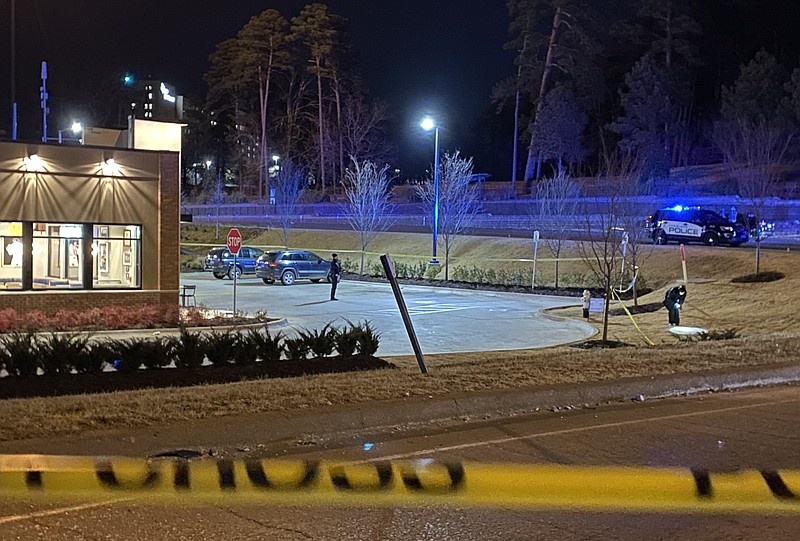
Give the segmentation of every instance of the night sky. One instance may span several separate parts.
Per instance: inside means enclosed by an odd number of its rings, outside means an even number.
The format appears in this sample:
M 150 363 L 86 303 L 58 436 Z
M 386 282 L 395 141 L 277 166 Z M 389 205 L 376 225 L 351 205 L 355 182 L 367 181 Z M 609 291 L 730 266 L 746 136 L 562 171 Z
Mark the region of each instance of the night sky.
M 208 57 L 217 43 L 234 36 L 250 17 L 268 8 L 276 8 L 289 20 L 309 2 L 297 0 L 268 1 L 242 0 L 203 2 L 195 0 L 17 0 L 16 92 L 20 110 L 20 139 L 35 140 L 41 135 L 41 111 L 38 105 L 40 61 L 48 60 L 50 100 L 49 132 L 68 126 L 74 116 L 58 99 L 78 85 L 88 85 L 124 70 L 174 83 L 181 94 L 203 96 L 206 91 L 201 77 L 208 67 Z M 488 104 L 492 85 L 513 71 L 512 56 L 504 50 L 509 20 L 504 0 L 333 0 L 326 2 L 332 11 L 347 18 L 361 63 L 361 72 L 372 96 L 388 101 L 403 161 L 413 157 L 407 155 L 430 152 L 431 138 L 419 133 L 418 121 L 424 112 L 436 113 L 443 123 L 442 144 L 445 149 L 459 148 L 466 143 L 466 134 Z M 2 130 L 10 127 L 10 0 L 1 0 L 0 5 L 0 105 Z
M 328 0 L 331 11 L 347 18 L 360 62 L 360 71 L 372 96 L 386 101 L 390 105 L 392 138 L 399 146 L 399 165 L 405 169 L 404 176 L 419 176 L 432 159 L 432 135 L 421 133 L 417 122 L 426 111 L 437 115 L 442 124 L 442 148 L 476 156 L 476 171 L 507 172 L 507 147 L 492 155 L 475 136 L 481 114 L 491 109 L 489 95 L 493 85 L 514 72 L 512 53 L 502 50 L 510 23 L 505 0 Z M 300 0 L 128 0 L 17 0 L 17 99 L 20 110 L 20 139 L 37 140 L 41 137 L 41 112 L 38 105 L 40 61 L 49 61 L 50 135 L 69 126 L 76 115 L 69 107 L 71 94 L 85 94 L 87 88 L 100 93 L 101 83 L 126 70 L 172 83 L 182 95 L 204 97 L 205 89 L 202 77 L 208 67 L 208 57 L 217 43 L 234 36 L 250 17 L 272 7 L 291 20 L 309 1 Z M 701 50 L 695 99 L 699 118 L 711 121 L 717 115 L 720 84 L 731 85 L 740 67 L 763 46 L 791 71 L 800 59 L 800 0 L 694 0 L 694 15 L 705 31 L 698 44 Z M 10 126 L 10 0 L 0 0 L 0 138 Z M 598 16 L 606 19 L 600 27 L 611 27 L 616 20 L 630 14 L 642 0 L 592 0 Z M 606 71 L 619 72 L 605 92 L 610 103 L 627 65 L 606 66 Z M 484 116 L 480 127 L 496 121 L 492 114 Z M 505 133 L 509 118 L 502 119 L 500 130 Z

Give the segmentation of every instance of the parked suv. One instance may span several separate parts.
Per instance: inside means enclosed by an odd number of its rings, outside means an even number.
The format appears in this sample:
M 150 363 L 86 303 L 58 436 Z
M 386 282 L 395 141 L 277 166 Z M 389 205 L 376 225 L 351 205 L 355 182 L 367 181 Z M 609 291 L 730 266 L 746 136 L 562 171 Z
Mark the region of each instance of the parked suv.
M 713 211 L 702 209 L 698 207 L 677 207 L 663 208 L 653 213 L 648 219 L 646 225 L 649 234 L 656 244 L 665 244 L 671 241 L 675 241 L 683 243 L 694 242 L 701 242 L 709 246 L 723 245 L 736 246 L 748 241 L 749 236 L 746 228 L 740 224 L 732 222 Z
M 325 279 L 329 281 L 330 261 L 322 258 L 312 252 L 300 250 L 276 250 L 264 253 L 257 261 L 255 270 L 256 276 L 262 278 L 264 283 L 271 284 L 278 280 L 284 285 L 291 285 L 298 279 L 308 279 L 315 283 Z
M 234 257 L 227 247 L 217 247 L 210 250 L 205 260 L 204 269 L 212 272 L 214 277 L 218 279 L 222 279 L 226 277 L 233 279 L 234 275 L 238 278 L 243 274 L 254 274 L 256 266 L 256 261 L 265 251 L 259 248 L 243 246 L 240 249 L 235 259 L 236 263 L 234 268 Z

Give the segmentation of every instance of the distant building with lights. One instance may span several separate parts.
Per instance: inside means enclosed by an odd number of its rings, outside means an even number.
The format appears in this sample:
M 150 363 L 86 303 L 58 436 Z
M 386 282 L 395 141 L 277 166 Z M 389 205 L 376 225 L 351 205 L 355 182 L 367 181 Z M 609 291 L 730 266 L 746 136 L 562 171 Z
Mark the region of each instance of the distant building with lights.
M 183 96 L 178 95 L 174 86 L 159 80 L 152 79 L 137 81 L 132 84 L 130 109 L 131 113 L 135 118 L 149 120 L 173 122 L 179 122 L 183 120 L 184 114 Z

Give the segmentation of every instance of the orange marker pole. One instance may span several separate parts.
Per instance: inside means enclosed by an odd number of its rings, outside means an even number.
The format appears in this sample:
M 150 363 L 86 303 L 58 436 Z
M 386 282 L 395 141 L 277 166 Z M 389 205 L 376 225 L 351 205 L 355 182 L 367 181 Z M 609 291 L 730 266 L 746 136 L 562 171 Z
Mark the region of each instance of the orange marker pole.
M 688 278 L 686 261 L 686 257 L 685 248 L 684 244 L 680 244 L 680 255 L 682 264 L 683 278 L 684 285 L 688 285 Z

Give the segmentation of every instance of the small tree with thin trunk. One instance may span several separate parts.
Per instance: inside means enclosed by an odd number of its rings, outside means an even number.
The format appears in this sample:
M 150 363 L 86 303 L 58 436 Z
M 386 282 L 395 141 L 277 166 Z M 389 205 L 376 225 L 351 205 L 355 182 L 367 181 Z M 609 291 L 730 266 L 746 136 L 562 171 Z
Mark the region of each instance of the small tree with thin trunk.
M 389 201 L 389 187 L 391 179 L 388 175 L 389 166 L 378 167 L 374 162 L 367 160 L 360 162 L 351 155 L 351 167 L 346 170 L 345 175 L 346 180 L 345 193 L 348 200 L 347 207 L 349 224 L 359 235 L 361 251 L 360 273 L 364 274 L 365 255 L 366 249 L 370 242 L 381 232 L 386 230 L 391 224 L 391 205 Z
M 757 224 L 755 231 L 750 232 L 755 236 L 756 246 L 756 274 L 760 273 L 761 245 L 762 237 L 760 223 L 765 217 L 768 200 L 777 195 L 781 167 L 785 162 L 785 157 L 794 134 L 780 126 L 771 126 L 766 123 L 746 128 L 739 126 L 726 136 L 735 140 L 734 146 L 739 148 L 730 154 L 727 160 L 734 166 L 733 158 L 738 155 L 739 159 L 732 172 L 737 181 L 740 194 L 748 200 Z M 718 140 L 723 137 L 718 135 Z
M 559 288 L 559 278 L 560 256 L 563 248 L 575 226 L 575 219 L 580 191 L 578 186 L 563 167 L 559 167 L 556 175 L 539 183 L 535 190 L 535 198 L 532 202 L 531 209 L 533 216 L 533 227 L 542 230 L 542 236 L 555 259 L 555 288 Z
M 607 194 L 597 198 L 595 204 L 596 212 L 584 216 L 584 240 L 578 243 L 579 251 L 582 259 L 595 277 L 602 285 L 604 291 L 605 307 L 603 314 L 603 322 L 602 341 L 608 341 L 608 326 L 609 306 L 612 299 L 612 290 L 621 278 L 622 237 L 623 231 L 623 187 L 631 182 L 635 182 L 640 174 L 632 157 L 616 155 L 610 157 L 606 157 L 602 173 Z
M 218 170 L 213 186 L 213 190 L 211 194 L 211 202 L 216 206 L 216 219 L 215 238 L 219 240 L 220 232 L 220 217 L 221 205 L 225 203 L 226 196 L 225 185 L 221 172 Z
M 748 63 L 741 67 L 740 74 L 733 86 L 723 88 L 721 111 L 721 120 L 714 126 L 714 141 L 722 152 L 742 195 L 748 199 L 758 224 L 763 219 L 767 200 L 776 195 L 781 169 L 788 161 L 787 156 L 796 133 L 795 117 L 790 107 L 793 87 L 788 74 L 774 57 L 762 50 Z M 754 233 L 756 242 L 756 274 L 760 273 L 761 239 L 761 229 L 759 224 Z
M 291 160 L 286 159 L 281 165 L 274 180 L 275 196 L 275 215 L 282 229 L 284 247 L 288 247 L 289 234 L 297 211 L 297 207 L 306 185 L 306 179 L 304 171 L 294 165 Z
M 642 265 L 652 254 L 652 240 L 645 226 L 647 217 L 652 210 L 650 201 L 646 196 L 652 195 L 654 190 L 654 177 L 640 178 L 634 174 L 628 174 L 621 177 L 617 188 L 621 196 L 619 203 L 619 225 L 624 230 L 623 234 L 627 242 L 622 254 L 625 261 L 625 266 L 620 277 L 620 286 L 624 286 L 624 281 L 633 280 L 631 290 L 635 307 L 638 305 L 639 280 L 635 279 L 637 270 L 641 269 Z
M 445 280 L 449 280 L 449 258 L 458 238 L 471 223 L 474 216 L 478 210 L 480 201 L 478 187 L 473 181 L 473 158 L 463 159 L 457 150 L 454 154 L 445 153 L 440 165 L 439 176 L 438 212 L 439 222 L 438 230 L 440 234 L 445 256 Z M 428 214 L 433 214 L 436 193 L 434 177 L 432 173 L 417 189 L 418 194 L 425 204 Z M 441 242 L 437 237 L 437 246 Z

